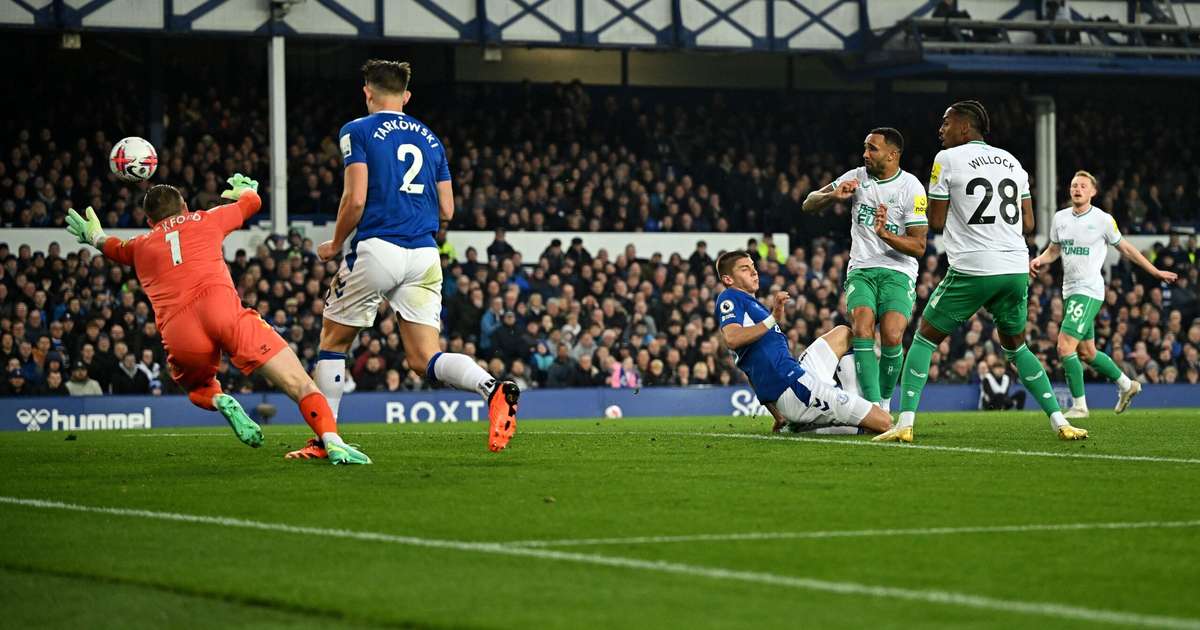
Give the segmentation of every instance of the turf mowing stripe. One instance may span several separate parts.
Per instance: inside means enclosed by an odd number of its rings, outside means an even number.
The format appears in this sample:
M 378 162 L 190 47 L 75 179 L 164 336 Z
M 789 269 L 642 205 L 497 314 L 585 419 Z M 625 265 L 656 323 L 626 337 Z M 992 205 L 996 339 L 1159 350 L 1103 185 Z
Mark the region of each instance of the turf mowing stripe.
M 743 571 L 670 562 L 509 546 L 502 544 L 430 539 L 381 533 L 291 525 L 233 518 L 73 504 L 63 502 L 0 496 L 0 503 L 38 508 L 141 518 L 347 539 L 531 558 L 647 571 L 713 579 L 779 586 L 829 593 L 896 599 L 1012 613 L 1054 617 L 1094 622 L 1186 630 L 1200 630 L 1200 619 L 1132 613 L 1049 603 L 1008 600 L 946 591 L 909 589 L 786 576 L 761 572 Z
M 511 541 L 503 544 L 524 547 L 549 547 L 623 545 L 691 542 L 754 541 L 872 537 L 905 535 L 920 536 L 990 533 L 1013 533 L 1059 531 L 1111 530 L 1161 528 L 1191 528 L 1200 527 L 1200 520 L 1182 521 L 1111 522 L 1015 525 L 894 529 L 840 530 L 797 532 L 758 532 L 715 534 L 673 535 L 578 539 L 534 540 Z
M 859 440 L 841 440 L 837 439 L 738 433 L 693 433 L 679 432 L 671 435 L 691 435 L 708 437 L 818 443 L 828 445 L 865 446 L 982 454 L 1014 455 L 1019 456 L 1127 461 L 1166 463 L 1200 464 L 1200 459 L 1171 457 L 1106 454 L 1092 454 L 1057 452 L 995 449 L 914 444 L 884 443 Z

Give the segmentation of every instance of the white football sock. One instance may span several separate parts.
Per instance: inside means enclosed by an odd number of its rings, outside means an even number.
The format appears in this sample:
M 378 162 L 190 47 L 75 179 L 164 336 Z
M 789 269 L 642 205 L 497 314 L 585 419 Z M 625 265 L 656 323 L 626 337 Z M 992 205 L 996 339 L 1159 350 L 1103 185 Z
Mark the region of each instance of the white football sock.
M 486 400 L 495 381 L 489 373 L 477 365 L 474 359 L 464 354 L 452 353 L 438 353 L 432 360 L 433 376 L 438 381 L 464 391 L 474 391 L 480 394 Z
M 1126 375 L 1123 372 L 1118 379 L 1117 384 L 1121 392 L 1122 391 L 1126 391 L 1131 387 L 1132 383 L 1131 379 Z
M 1057 430 L 1061 427 L 1068 425 L 1069 423 L 1062 413 L 1061 411 L 1054 411 L 1049 418 L 1053 429 Z
M 341 437 L 335 432 L 326 432 L 320 437 L 325 445 L 343 445 L 345 444 Z
M 314 375 L 314 381 L 318 388 L 327 400 L 335 420 L 337 419 L 341 399 L 345 385 L 345 374 L 346 354 L 323 350 L 319 352 Z
M 915 419 L 915 412 L 907 411 L 902 411 L 899 416 L 897 424 L 897 427 L 913 426 Z
M 1079 409 L 1087 409 L 1086 396 L 1082 395 L 1073 399 L 1072 406 Z
M 837 377 L 841 384 L 841 389 L 854 393 L 861 397 L 862 393 L 859 388 L 854 357 L 852 353 L 841 356 L 838 363 L 837 372 Z
M 891 397 L 881 399 L 879 406 L 885 411 L 890 413 L 891 409 Z

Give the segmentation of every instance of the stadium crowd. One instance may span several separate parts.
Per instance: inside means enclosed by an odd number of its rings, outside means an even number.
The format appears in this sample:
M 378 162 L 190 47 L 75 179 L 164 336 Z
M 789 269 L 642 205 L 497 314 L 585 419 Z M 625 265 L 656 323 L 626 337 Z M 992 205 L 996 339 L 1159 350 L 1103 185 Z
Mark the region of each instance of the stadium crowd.
M 764 286 L 787 288 L 794 297 L 787 330 L 797 350 L 843 319 L 838 307 L 850 236 L 846 207 L 804 216 L 798 208 L 808 192 L 861 162 L 859 146 L 868 124 L 845 125 L 844 120 L 893 123 L 908 135 L 902 167 L 923 177 L 936 150 L 937 109 L 883 104 L 857 94 L 796 93 L 796 98 L 758 98 L 754 92 L 591 89 L 578 84 L 530 85 L 460 84 L 424 89 L 418 72 L 411 112 L 443 135 L 454 179 L 457 213 L 451 229 L 789 232 L 792 252 L 755 244 Z M 516 252 L 499 237 L 493 246 L 445 269 L 445 329 L 447 346 L 481 357 L 493 373 L 509 375 L 525 386 L 720 384 L 743 378 L 720 347 L 711 304 L 719 289 L 707 251 L 666 259 L 630 248 L 622 252 L 591 252 L 564 242 L 540 252 Z M 131 271 L 93 255 L 21 249 L 19 231 L 8 230 L 0 254 L 0 359 L 6 362 L 2 393 L 172 392 L 154 317 Z M 62 86 L 61 98 L 26 99 L 13 106 L 37 108 L 0 120 L 0 227 L 63 227 L 66 209 L 94 206 L 106 227 L 145 227 L 140 201 L 149 184 L 124 185 L 108 172 L 107 153 L 118 135 L 152 135 L 140 102 L 117 99 L 118 89 L 92 90 L 84 82 Z M 1180 102 L 1154 101 L 1159 116 L 1147 119 L 1133 96 L 1098 99 L 1062 94 L 1058 172 L 1087 168 L 1102 179 L 1098 205 L 1113 212 L 1125 232 L 1164 234 L 1200 221 L 1200 164 L 1186 138 L 1200 136 L 1200 112 Z M 239 171 L 261 180 L 264 197 L 270 196 L 265 95 L 251 81 L 198 93 L 182 89 L 164 97 L 158 172 L 152 182 L 177 185 L 193 209 L 214 207 L 226 176 Z M 1196 237 L 1172 236 L 1152 252 L 1161 265 L 1181 273 L 1178 286 L 1159 286 L 1124 263 L 1116 267 L 1097 327 L 1099 345 L 1128 372 L 1150 382 L 1199 382 Z M 292 343 L 304 360 L 313 360 L 326 286 L 335 266 L 315 261 L 312 244 L 295 233 L 238 255 L 229 265 L 245 301 Z M 341 191 L 341 160 L 335 139 L 339 124 L 363 113 L 358 87 L 310 89 L 297 81 L 290 99 L 287 202 L 291 214 L 333 218 Z M 359 390 L 428 388 L 421 370 L 408 369 L 392 318 L 385 317 L 356 344 L 351 373 Z M 989 319 L 981 316 L 944 342 L 930 370 L 934 382 L 973 382 L 1000 357 Z M 1057 275 L 1034 283 L 1029 338 L 1052 371 L 1062 377 L 1054 346 L 1062 305 Z M 1022 157 L 1033 173 L 1032 114 L 1018 99 L 986 99 L 992 113 L 992 141 Z M 930 255 L 921 263 L 917 313 L 946 269 L 945 258 Z M 223 363 L 220 379 L 231 392 L 266 388 Z M 217 85 L 217 77 L 205 75 L 193 85 Z
M 861 163 L 859 146 L 867 128 L 880 121 L 900 128 L 908 139 L 902 167 L 924 178 L 937 145 L 938 108 L 899 108 L 883 114 L 868 100 L 852 94 L 809 94 L 783 100 L 753 98 L 755 93 L 646 90 L 625 93 L 573 84 L 533 85 L 463 84 L 421 92 L 419 76 L 411 111 L 444 137 L 454 179 L 458 212 L 452 229 L 497 229 L 597 231 L 791 232 L 793 242 L 845 237 L 840 214 L 802 216 L 798 209 L 807 192 Z M 1154 102 L 1161 115 L 1147 120 L 1135 102 L 1062 95 L 1057 106 L 1066 111 L 1058 136 L 1060 174 L 1086 168 L 1101 178 L 1098 205 L 1114 214 L 1128 233 L 1167 233 L 1181 225 L 1197 226 L 1200 211 L 1200 165 L 1186 139 L 1200 134 L 1200 112 L 1168 102 Z M 125 186 L 108 172 L 107 155 L 117 134 L 149 133 L 130 111 L 102 102 L 94 112 L 77 117 L 71 98 L 37 103 L 46 110 L 30 114 L 31 126 L 10 118 L 0 124 L 0 226 L 62 226 L 66 209 L 93 205 L 107 226 L 144 226 L 139 200 L 147 185 Z M 264 197 L 270 195 L 265 96 L 251 85 L 229 95 L 215 88 L 203 94 L 185 92 L 165 103 L 159 169 L 153 181 L 179 186 L 193 209 L 216 205 L 223 178 L 238 171 L 262 181 Z M 337 126 L 362 114 L 361 98 L 351 84 L 344 99 L 329 99 L 328 89 L 296 88 L 289 123 L 287 202 L 291 214 L 331 219 L 340 199 L 342 167 L 336 140 Z M 1028 171 L 1034 172 L 1031 111 L 1017 98 L 986 99 L 992 113 L 992 141 L 1021 157 Z M 848 127 L 843 120 L 873 121 Z
M 721 289 L 711 262 L 717 256 L 701 242 L 690 256 L 645 254 L 631 244 L 622 252 L 589 251 L 579 242 L 552 242 L 543 252 L 517 252 L 499 235 L 485 253 L 467 248 L 464 262 L 446 262 L 444 290 L 444 342 L 448 348 L 478 357 L 492 373 L 510 376 L 523 387 L 712 385 L 744 382 L 714 325 L 714 298 Z M 64 254 L 57 244 L 44 253 L 3 243 L 0 247 L 0 353 L 6 374 L 0 392 L 6 395 L 42 394 L 157 393 L 174 391 L 153 313 L 131 270 L 84 251 Z M 1129 374 L 1147 383 L 1200 382 L 1200 320 L 1195 288 L 1200 280 L 1196 237 L 1184 241 L 1175 235 L 1149 252 L 1160 267 L 1177 271 L 1181 278 L 1175 286 L 1160 286 L 1124 262 L 1113 267 L 1106 301 L 1097 321 L 1097 343 Z M 310 365 L 316 356 L 325 289 L 336 265 L 316 260 L 311 243 L 297 233 L 275 238 L 251 252 L 239 251 L 229 266 L 245 304 L 256 309 Z M 782 288 L 795 297 L 783 324 L 796 352 L 845 318 L 840 300 L 847 254 L 833 239 L 818 239 L 789 253 L 777 250 L 769 237 L 748 244 L 761 272 L 763 295 Z M 363 331 L 348 360 L 354 385 L 360 392 L 428 389 L 422 366 L 408 366 L 393 317 L 380 315 L 374 328 Z M 976 382 L 991 365 L 1003 362 L 989 317 L 979 315 L 941 344 L 930 371 L 931 382 Z M 1029 337 L 1034 350 L 1061 381 L 1062 369 L 1054 347 L 1062 316 L 1061 267 L 1058 263 L 1031 288 Z M 918 314 L 946 269 L 945 258 L 930 254 L 923 260 L 917 290 Z M 246 377 L 223 361 L 218 378 L 229 392 L 267 390 L 266 383 Z

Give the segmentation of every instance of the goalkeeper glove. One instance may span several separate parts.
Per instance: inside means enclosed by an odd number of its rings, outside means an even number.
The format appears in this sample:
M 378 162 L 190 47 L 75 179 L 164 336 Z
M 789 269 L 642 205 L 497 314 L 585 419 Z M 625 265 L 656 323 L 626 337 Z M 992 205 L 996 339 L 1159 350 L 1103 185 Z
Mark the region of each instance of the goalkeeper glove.
M 236 201 L 244 191 L 249 190 L 257 191 L 259 183 L 239 173 L 235 173 L 232 177 L 228 178 L 227 181 L 231 188 L 221 193 L 221 197 L 227 199 Z
M 80 244 L 87 244 L 100 249 L 107 238 L 107 234 L 102 230 L 100 220 L 90 205 L 85 211 L 86 219 L 78 214 L 74 209 L 69 209 L 66 219 L 68 232 L 77 239 Z

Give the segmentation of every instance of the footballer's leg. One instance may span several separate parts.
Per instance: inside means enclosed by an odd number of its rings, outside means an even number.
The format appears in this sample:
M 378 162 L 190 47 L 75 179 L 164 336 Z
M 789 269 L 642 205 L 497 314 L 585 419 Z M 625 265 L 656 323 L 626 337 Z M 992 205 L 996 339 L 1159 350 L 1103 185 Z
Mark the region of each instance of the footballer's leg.
M 194 308 L 176 315 L 161 332 L 164 348 L 168 351 L 167 363 L 172 378 L 188 395 L 190 401 L 201 408 L 218 412 L 224 417 L 237 438 L 243 443 L 254 448 L 261 446 L 264 440 L 261 428 L 247 414 L 235 398 L 223 392 L 215 377 L 220 359 L 220 350 L 217 344 L 207 336 L 204 325 L 195 315 L 204 308 Z
M 321 441 L 332 463 L 371 464 L 367 456 L 345 444 L 337 432 L 336 420 L 326 400 L 285 341 L 252 309 L 242 309 L 235 321 L 227 330 L 227 335 L 223 345 L 230 356 L 231 363 L 245 374 L 259 372 L 273 385 L 298 404 L 302 417 Z M 317 445 L 310 443 L 306 449 Z
M 1123 413 L 1127 409 L 1133 398 L 1141 392 L 1142 388 L 1141 383 L 1131 379 L 1120 370 L 1112 359 L 1105 353 L 1097 349 L 1094 340 L 1094 315 L 1088 325 L 1079 344 L 1077 352 L 1081 360 L 1087 363 L 1098 373 L 1118 385 L 1118 401 L 1114 409 L 1117 414 Z M 1100 307 L 1097 300 L 1096 313 Z
M 949 334 L 933 326 L 927 319 L 923 317 L 903 365 L 900 385 L 901 397 L 901 410 L 896 426 L 875 437 L 873 441 L 887 442 L 894 441 L 911 443 L 913 439 L 916 410 L 919 406 L 920 398 L 927 381 L 933 353 L 941 342 Z M 930 312 L 927 306 L 926 313 Z
M 1057 352 L 1062 361 L 1064 373 L 1066 378 L 1072 399 L 1072 406 L 1063 414 L 1068 419 L 1086 418 L 1089 414 L 1085 393 L 1083 366 L 1077 350 L 1081 344 L 1079 340 L 1061 331 L 1057 340 Z
M 332 464 L 371 464 L 371 459 L 355 447 L 345 443 L 337 432 L 337 424 L 327 400 L 307 373 L 292 350 L 285 347 L 264 363 L 258 369 L 270 382 L 298 403 L 302 416 L 315 434 L 319 437 L 326 455 Z M 298 451 L 295 455 L 289 453 L 288 458 L 301 458 L 320 457 L 315 453 L 307 457 Z M 317 446 L 311 443 L 305 449 Z
M 345 384 L 345 373 L 347 352 L 361 327 L 341 323 L 327 317 L 323 317 L 317 361 L 314 368 L 313 377 L 319 389 L 325 396 L 336 420 Z
M 847 427 L 859 428 L 876 433 L 886 432 L 892 428 L 891 417 L 877 406 L 856 395 L 820 381 L 815 374 L 806 373 L 779 397 L 775 404 L 781 415 L 789 421 L 789 425 L 795 432 L 818 431 L 824 428 Z
M 904 332 L 908 325 L 908 319 L 906 314 L 893 310 L 884 311 L 880 324 L 881 353 L 879 365 L 880 399 L 880 407 L 886 411 L 890 411 L 892 397 L 900 377 L 903 361 L 903 349 L 902 344 Z
M 1011 364 L 1016 368 L 1022 384 L 1050 419 L 1051 426 L 1061 440 L 1085 439 L 1088 435 L 1086 430 L 1071 426 L 1061 411 L 1044 366 L 1025 344 L 1025 332 L 1027 324 L 1027 301 L 1029 276 L 1025 274 L 1006 274 L 986 277 L 997 287 L 995 296 L 985 306 L 996 322 L 997 332 L 1006 357 Z
M 857 269 L 849 273 L 846 280 L 846 307 L 851 316 L 853 331 L 852 345 L 859 385 L 865 398 L 875 404 L 880 400 L 879 377 L 879 363 L 875 351 L 876 310 L 879 296 L 878 280 L 881 276 L 878 269 Z
M 488 449 L 495 452 L 505 449 L 516 430 L 516 415 L 520 393 L 518 386 L 513 381 L 499 381 L 478 365 L 474 359 L 464 354 L 441 352 L 440 333 L 441 288 L 442 280 L 440 257 L 435 248 L 423 248 L 409 251 L 407 259 L 409 272 L 405 274 L 400 285 L 386 297 L 398 317 L 400 337 L 411 367 L 426 365 L 426 377 L 432 382 L 440 382 L 464 391 L 473 391 L 481 395 L 488 404 L 489 422 Z

